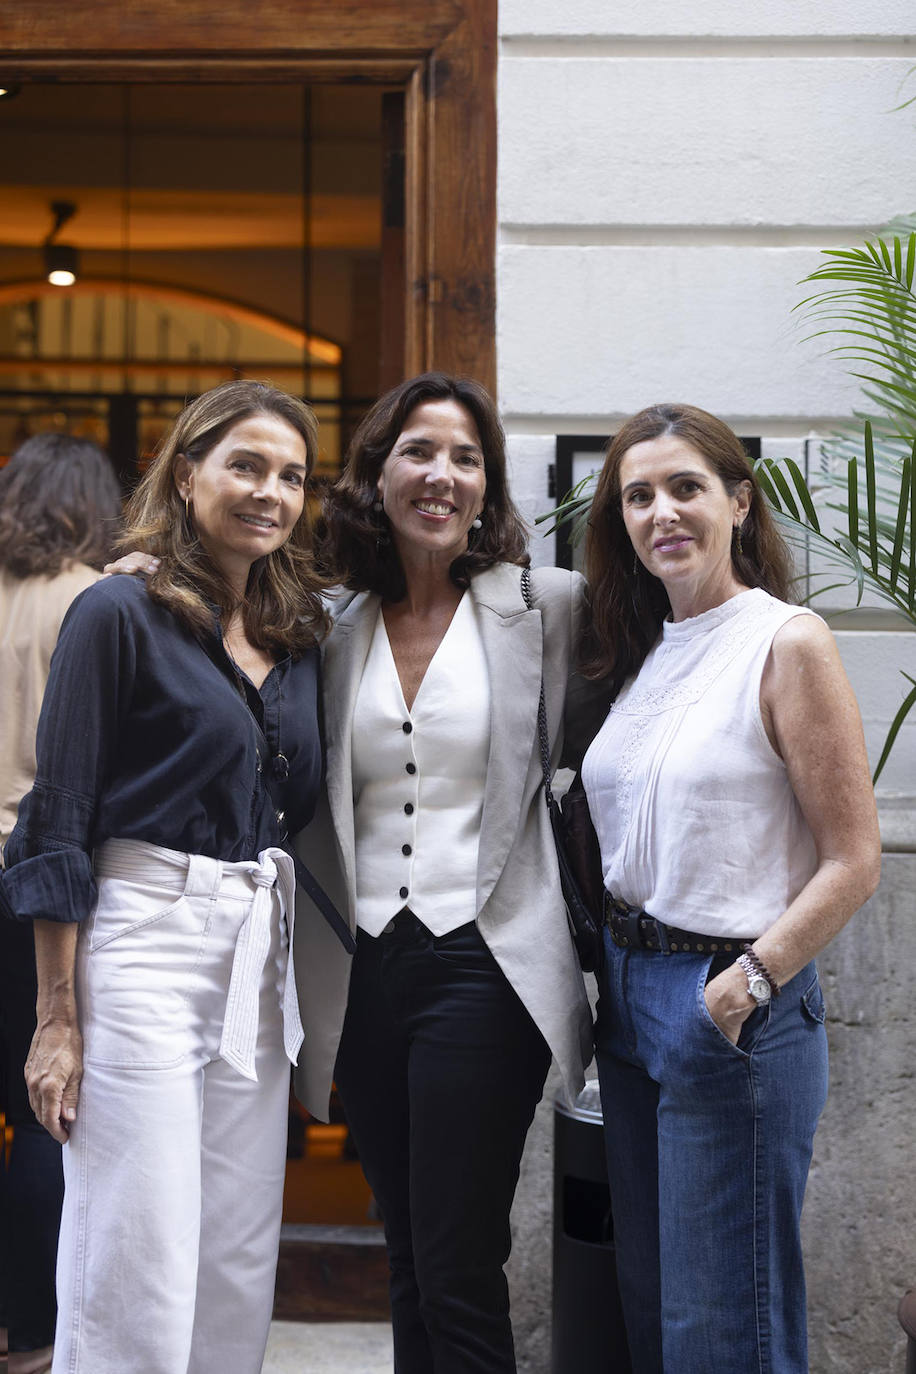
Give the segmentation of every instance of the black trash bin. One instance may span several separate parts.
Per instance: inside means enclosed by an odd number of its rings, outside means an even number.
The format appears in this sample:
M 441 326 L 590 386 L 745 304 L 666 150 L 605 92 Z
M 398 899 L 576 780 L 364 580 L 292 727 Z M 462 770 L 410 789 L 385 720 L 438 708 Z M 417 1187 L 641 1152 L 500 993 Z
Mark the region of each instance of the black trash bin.
M 587 1083 L 572 1109 L 561 1099 L 555 1101 L 554 1128 L 554 1197 L 552 1374 L 630 1374 L 631 1367 L 617 1285 L 615 1249 L 603 1141 L 603 1123 L 597 1080 Z

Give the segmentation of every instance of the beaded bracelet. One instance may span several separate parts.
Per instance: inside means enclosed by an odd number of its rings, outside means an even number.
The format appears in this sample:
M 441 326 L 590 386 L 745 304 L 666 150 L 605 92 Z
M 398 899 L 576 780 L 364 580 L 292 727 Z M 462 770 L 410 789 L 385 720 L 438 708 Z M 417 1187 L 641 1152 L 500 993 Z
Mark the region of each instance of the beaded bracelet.
M 742 948 L 744 954 L 753 965 L 757 973 L 765 979 L 769 986 L 773 997 L 777 997 L 781 990 L 777 982 L 749 943 L 745 943 Z

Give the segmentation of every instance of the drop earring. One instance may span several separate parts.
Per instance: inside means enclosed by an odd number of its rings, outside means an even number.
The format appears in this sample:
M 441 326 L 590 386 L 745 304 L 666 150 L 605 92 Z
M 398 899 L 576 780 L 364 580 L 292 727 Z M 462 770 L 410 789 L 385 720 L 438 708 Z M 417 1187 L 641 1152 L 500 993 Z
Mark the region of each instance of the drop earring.
M 475 530 L 480 530 L 483 525 L 482 519 L 478 515 L 471 523 L 471 528 Z
M 384 504 L 378 495 L 372 505 L 372 510 L 375 517 L 376 535 L 376 557 L 380 556 L 383 550 L 390 542 L 389 530 L 384 512 Z
M 742 528 L 740 524 L 735 526 L 735 550 L 738 557 L 743 556 Z

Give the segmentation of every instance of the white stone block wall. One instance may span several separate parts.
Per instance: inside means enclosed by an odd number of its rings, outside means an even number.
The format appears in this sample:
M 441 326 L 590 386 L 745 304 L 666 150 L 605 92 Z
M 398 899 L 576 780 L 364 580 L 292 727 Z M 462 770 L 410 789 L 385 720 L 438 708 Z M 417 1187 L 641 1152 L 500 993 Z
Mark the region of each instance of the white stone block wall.
M 552 504 L 546 492 L 557 435 L 607 435 L 620 419 L 654 400 L 688 400 L 720 414 L 741 434 L 761 436 L 765 455 L 801 458 L 806 435 L 829 433 L 858 404 L 858 386 L 807 332 L 793 308 L 807 291 L 798 282 L 819 263 L 819 249 L 854 244 L 896 215 L 916 210 L 916 108 L 893 112 L 916 88 L 916 18 L 911 0 L 603 0 L 499 0 L 498 384 L 515 495 L 529 520 Z M 916 1210 L 907 1172 L 912 1156 L 911 1066 L 915 1026 L 905 987 L 916 904 L 916 715 L 906 726 L 880 785 L 887 865 L 882 889 L 824 959 L 835 1083 L 818 1141 L 806 1215 L 813 1374 L 891 1374 L 902 1367 L 902 1339 L 893 1312 L 904 1285 L 916 1283 Z M 520 1371 L 539 1374 L 549 1371 L 551 1105 L 549 1092 L 532 1128 L 514 1217 L 515 1249 L 510 1267 Z M 872 763 L 908 686 L 898 670 L 916 675 L 916 636 L 873 619 L 835 621 L 842 655 L 859 700 Z M 531 544 L 536 563 L 554 562 L 555 541 L 537 531 Z
M 751 7 L 728 0 L 501 0 L 499 84 L 498 383 L 516 493 L 527 517 L 548 508 L 548 471 L 556 434 L 607 434 L 618 420 L 656 399 L 688 400 L 720 414 L 742 433 L 762 436 L 766 453 L 797 452 L 807 432 L 826 433 L 849 416 L 859 400 L 858 385 L 809 333 L 794 307 L 808 291 L 799 281 L 819 263 L 819 249 L 856 242 L 895 215 L 916 209 L 916 111 L 895 109 L 916 87 L 916 12 L 909 0 L 762 0 Z M 843 653 L 861 697 L 873 760 L 904 691 L 904 678 L 876 671 L 872 641 L 843 621 Z M 882 782 L 883 789 L 916 791 L 916 721 L 911 723 Z M 554 540 L 533 534 L 534 561 L 553 562 Z M 900 640 L 899 666 L 911 671 L 914 651 Z M 893 658 L 898 635 L 881 649 L 882 671 Z

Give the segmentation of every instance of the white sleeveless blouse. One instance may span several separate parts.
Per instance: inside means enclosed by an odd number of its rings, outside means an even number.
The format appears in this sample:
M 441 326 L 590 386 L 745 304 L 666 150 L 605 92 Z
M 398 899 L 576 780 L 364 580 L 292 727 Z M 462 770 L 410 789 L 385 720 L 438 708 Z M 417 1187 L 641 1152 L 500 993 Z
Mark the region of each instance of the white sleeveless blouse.
M 814 841 L 790 786 L 786 766 L 770 745 L 762 721 L 759 697 L 763 671 L 775 633 L 792 617 L 813 612 L 786 604 L 757 589 L 744 592 L 710 611 L 678 623 L 664 622 L 661 636 L 634 679 L 625 686 L 585 756 L 583 778 L 601 849 L 605 886 L 610 892 L 669 924 L 698 933 L 756 938 L 783 913 L 816 869 Z

